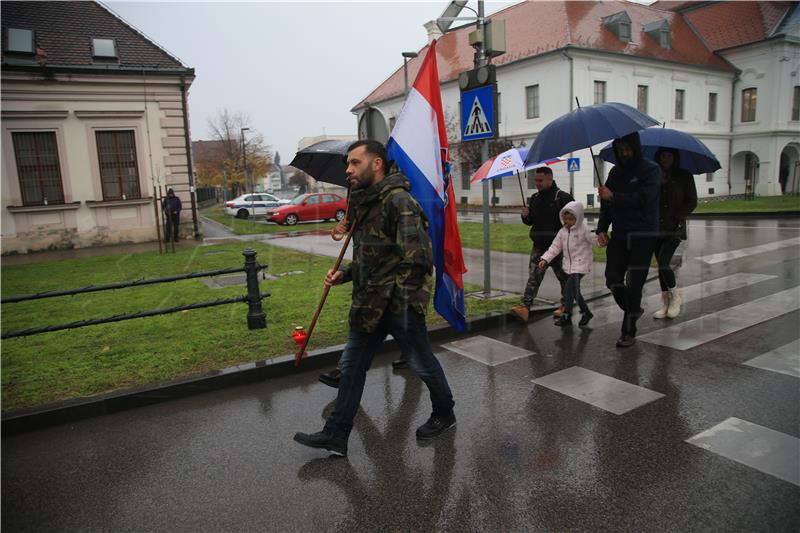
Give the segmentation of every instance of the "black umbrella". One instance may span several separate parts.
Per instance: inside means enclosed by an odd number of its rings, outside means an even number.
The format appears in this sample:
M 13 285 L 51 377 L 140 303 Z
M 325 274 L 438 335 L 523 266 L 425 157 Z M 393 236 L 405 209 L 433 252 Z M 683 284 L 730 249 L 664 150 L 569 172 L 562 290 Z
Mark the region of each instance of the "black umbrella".
M 319 181 L 347 187 L 346 174 L 346 160 L 347 149 L 353 141 L 325 140 L 309 146 L 297 152 L 290 165 L 307 173 Z

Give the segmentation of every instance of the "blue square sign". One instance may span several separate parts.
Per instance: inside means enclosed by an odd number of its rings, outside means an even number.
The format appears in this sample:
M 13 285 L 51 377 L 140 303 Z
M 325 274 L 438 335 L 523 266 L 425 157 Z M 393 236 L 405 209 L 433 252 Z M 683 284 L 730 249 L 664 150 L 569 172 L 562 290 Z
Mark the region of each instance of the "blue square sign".
M 580 158 L 568 158 L 567 164 L 567 168 L 568 172 L 579 172 L 580 170 Z
M 494 103 L 494 85 L 489 85 L 466 91 L 461 93 L 461 141 L 469 141 L 481 139 L 492 138 L 496 136 L 496 127 Z

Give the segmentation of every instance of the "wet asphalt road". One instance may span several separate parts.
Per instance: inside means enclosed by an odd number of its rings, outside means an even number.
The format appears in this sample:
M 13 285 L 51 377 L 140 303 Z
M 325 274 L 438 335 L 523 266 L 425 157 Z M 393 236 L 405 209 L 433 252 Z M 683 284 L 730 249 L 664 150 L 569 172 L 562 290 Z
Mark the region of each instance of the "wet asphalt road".
M 294 431 L 318 431 L 335 395 L 309 372 L 2 439 L 2 527 L 4 531 L 608 531 L 800 531 L 800 486 L 685 441 L 733 416 L 797 439 L 800 435 L 800 378 L 741 364 L 800 338 L 799 291 L 775 317 L 737 330 L 682 351 L 641 340 L 641 336 L 706 316 L 705 330 L 724 329 L 722 312 L 799 286 L 800 276 L 800 232 L 799 220 L 692 221 L 679 281 L 682 286 L 697 286 L 733 276 L 760 275 L 759 281 L 692 297 L 681 316 L 673 321 L 653 321 L 648 314 L 640 322 L 640 341 L 627 351 L 614 348 L 620 322 L 561 330 L 545 316 L 526 325 L 511 321 L 482 335 L 534 353 L 493 367 L 435 345 L 455 395 L 458 426 L 427 446 L 416 442 L 413 430 L 428 417 L 430 405 L 424 385 L 408 371 L 391 371 L 392 353 L 377 358 L 369 374 L 347 459 L 334 459 L 291 442 Z M 575 366 L 664 395 L 620 415 L 531 382 Z M 784 245 L 728 259 L 714 254 L 772 244 Z M 649 296 L 659 292 L 655 281 L 645 287 Z M 598 311 L 612 302 L 602 299 L 591 306 Z M 763 453 L 765 443 L 753 442 L 754 454 Z M 765 303 L 748 312 L 752 316 L 772 304 Z

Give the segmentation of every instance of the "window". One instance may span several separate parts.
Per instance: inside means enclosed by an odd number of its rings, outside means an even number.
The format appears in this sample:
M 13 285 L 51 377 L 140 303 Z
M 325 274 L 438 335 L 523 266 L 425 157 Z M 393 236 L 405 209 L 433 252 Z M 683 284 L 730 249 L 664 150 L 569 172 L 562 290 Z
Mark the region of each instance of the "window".
M 323 203 L 332 203 L 336 201 L 332 195 L 324 195 L 323 198 Z
M 677 120 L 683 120 L 684 118 L 685 92 L 685 90 L 681 89 L 677 89 L 675 92 L 675 114 L 674 118 Z
M 713 172 L 709 173 L 706 173 L 706 182 L 709 183 L 713 182 Z
M 531 170 L 526 172 L 527 178 L 527 189 L 534 189 L 536 188 L 535 181 L 535 170 Z
M 631 40 L 631 24 L 622 22 L 618 25 L 619 31 L 619 36 L 620 40 L 628 42 Z
M 526 98 L 527 118 L 530 119 L 539 117 L 539 84 L 531 86 L 526 87 Z
M 757 88 L 746 88 L 742 92 L 741 122 L 750 122 L 755 121 L 756 114 Z
M 596 173 L 594 168 L 592 168 L 592 172 L 594 177 L 593 180 L 594 187 L 599 187 L 598 175 L 605 181 L 605 162 L 601 156 L 597 155 L 593 157 L 596 167 Z
M 670 30 L 663 30 L 659 32 L 659 43 L 662 48 L 669 49 L 671 45 Z
M 319 204 L 320 198 L 319 196 L 315 195 L 308 198 L 307 205 L 315 205 Z
M 491 181 L 493 190 L 501 190 L 502 188 L 503 183 L 502 179 L 494 179 L 492 180 Z
M 397 118 L 394 116 L 393 116 L 389 118 L 389 127 L 390 131 L 393 130 L 396 123 Z
M 92 38 L 93 50 L 93 57 L 115 58 L 117 57 L 117 53 L 114 39 L 110 39 Z
M 709 93 L 708 100 L 708 122 L 717 122 L 717 99 L 718 97 L 717 93 Z
M 26 29 L 8 28 L 8 40 L 7 49 L 9 52 L 34 53 L 33 38 L 33 31 Z
M 793 91 L 792 109 L 791 120 L 796 121 L 800 120 L 800 86 L 794 86 Z
M 637 109 L 643 113 L 647 113 L 648 105 L 648 86 L 644 85 L 638 85 L 637 92 Z
M 36 132 L 34 133 L 13 133 L 12 136 L 19 179 L 23 205 L 35 205 L 64 204 L 64 197 L 55 132 Z
M 104 200 L 120 200 L 141 198 L 136 149 L 133 131 L 97 131 L 96 136 L 101 181 Z M 259 201 L 256 196 L 253 201 Z
M 469 171 L 469 167 L 465 164 L 461 164 L 461 188 L 464 192 L 470 190 L 471 184 L 470 179 L 471 181 L 471 174 L 473 174 Z
M 594 81 L 594 104 L 606 103 L 606 81 Z

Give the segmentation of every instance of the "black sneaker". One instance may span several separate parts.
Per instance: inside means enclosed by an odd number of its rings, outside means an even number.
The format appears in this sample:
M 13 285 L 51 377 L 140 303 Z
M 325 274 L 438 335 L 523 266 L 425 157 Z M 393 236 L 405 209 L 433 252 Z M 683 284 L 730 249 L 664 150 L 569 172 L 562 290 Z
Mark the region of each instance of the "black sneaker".
M 554 320 L 554 325 L 561 327 L 565 327 L 572 326 L 572 322 L 570 314 L 565 313 L 560 315 L 557 319 Z
M 391 364 L 393 368 L 394 369 L 404 369 L 408 368 L 408 363 L 406 359 L 402 358 L 399 359 L 394 361 L 393 360 Z
M 324 373 L 319 376 L 319 381 L 329 386 L 334 388 L 338 388 L 341 376 L 341 371 L 337 368 L 325 373 Z
M 616 342 L 616 346 L 626 348 L 631 346 L 635 344 L 635 337 L 628 334 L 623 334 Z
M 313 448 L 325 449 L 335 455 L 342 456 L 347 456 L 347 441 L 341 438 L 337 438 L 323 432 L 308 434 L 299 432 L 294 435 L 295 441 L 303 445 Z
M 583 313 L 581 318 L 579 322 L 579 326 L 586 326 L 593 317 L 593 314 L 589 311 L 585 312 L 587 313 Z
M 426 423 L 419 427 L 416 432 L 417 439 L 426 440 L 433 439 L 448 429 L 456 425 L 456 419 L 454 413 L 451 412 L 448 416 L 442 417 L 432 414 Z

